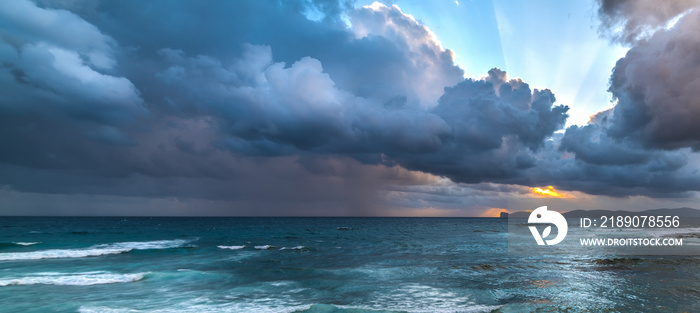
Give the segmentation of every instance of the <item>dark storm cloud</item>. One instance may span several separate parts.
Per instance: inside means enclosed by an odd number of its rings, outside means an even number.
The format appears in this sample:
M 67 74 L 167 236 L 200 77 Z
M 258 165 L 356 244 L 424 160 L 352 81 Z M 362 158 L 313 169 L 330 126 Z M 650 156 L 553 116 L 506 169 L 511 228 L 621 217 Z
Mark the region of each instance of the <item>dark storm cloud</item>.
M 609 90 L 616 101 L 615 106 L 592 117 L 588 125 L 569 127 L 559 142 L 558 150 L 571 154 L 572 158 L 559 160 L 548 158 L 557 170 L 547 170 L 541 177 L 552 177 L 560 187 L 596 194 L 620 195 L 639 194 L 658 196 L 670 196 L 700 189 L 700 182 L 697 151 L 700 146 L 699 128 L 700 108 L 697 101 L 700 84 L 700 38 L 698 34 L 700 15 L 697 1 L 601 1 L 599 10 L 604 28 L 618 40 L 622 40 L 632 45 L 626 56 L 618 61 L 612 73 Z M 665 29 L 673 18 L 679 19 L 672 28 Z
M 0 4 L 0 54 L 3 70 L 0 74 L 0 81 L 5 88 L 4 100 L 0 105 L 0 109 L 15 112 L 41 112 L 45 114 L 68 114 L 75 118 L 90 120 L 111 124 L 122 123 L 147 113 L 137 89 L 129 79 L 109 73 L 114 69 L 116 62 L 114 58 L 116 44 L 112 38 L 104 34 L 96 27 L 70 12 L 62 10 L 45 10 L 27 1 L 14 1 Z
M 435 152 L 418 154 L 405 151 L 396 152 L 395 159 L 408 168 L 415 169 L 448 177 L 455 181 L 473 183 L 484 181 L 507 180 L 522 175 L 522 170 L 535 166 L 533 156 L 539 149 L 544 147 L 544 141 L 565 124 L 568 108 L 562 105 L 554 106 L 555 96 L 548 90 L 536 90 L 532 92 L 527 84 L 519 80 L 506 81 L 504 73 L 494 68 L 487 80 L 476 80 L 468 79 L 452 87 L 448 87 L 432 112 L 440 117 L 450 128 L 450 132 L 442 137 L 441 148 Z M 493 86 L 498 86 L 498 94 Z
M 556 176 L 558 186 L 568 189 L 583 191 L 592 194 L 623 196 L 633 194 L 656 196 L 680 196 L 683 192 L 700 188 L 700 180 L 697 176 L 697 157 L 686 150 L 676 151 L 668 151 L 644 148 L 640 143 L 633 140 L 610 137 L 607 133 L 609 123 L 602 122 L 579 126 L 573 126 L 567 129 L 561 140 L 559 149 L 574 154 L 575 159 L 557 160 L 550 164 L 558 172 L 548 171 L 547 174 Z
M 366 163 L 400 164 L 405 167 L 449 177 L 457 181 L 472 182 L 516 176 L 519 169 L 534 166 L 530 154 L 543 146 L 544 140 L 564 125 L 568 108 L 554 105 L 555 99 L 549 90 L 532 92 L 527 84 L 519 80 L 506 81 L 504 73 L 494 69 L 489 80 L 465 80 L 452 87 L 447 87 L 434 108 L 426 109 L 402 101 L 386 104 L 375 98 L 363 98 L 339 89 L 329 75 L 323 72 L 322 64 L 314 58 L 303 58 L 288 67 L 281 63 L 273 63 L 269 47 L 247 46 L 252 52 L 244 53 L 244 59 L 225 64 L 209 56 L 186 57 L 181 51 L 163 50 L 162 54 L 174 64 L 155 76 L 171 87 L 173 98 L 199 110 L 215 111 L 220 118 L 225 136 L 217 143 L 243 155 L 282 155 L 306 152 L 349 155 Z M 498 85 L 498 94 L 493 85 Z
M 647 38 L 656 31 L 664 27 L 672 20 L 687 11 L 700 5 L 700 1 L 696 0 L 679 0 L 665 1 L 643 0 L 598 0 L 599 4 L 598 13 L 601 19 L 601 32 L 605 35 L 622 42 L 629 43 L 634 43 L 640 40 Z
M 690 147 L 696 150 L 700 149 L 700 108 L 698 101 L 700 97 L 700 37 L 697 32 L 700 27 L 700 10 L 695 10 L 684 17 L 671 29 L 658 32 L 646 41 L 640 43 L 630 49 L 626 56 L 618 61 L 612 74 L 610 90 L 618 102 L 615 108 L 609 133 L 616 137 L 632 137 L 650 147 L 669 149 Z
M 464 79 L 451 51 L 443 48 L 428 28 L 394 6 L 374 5 L 357 9 L 344 2 L 289 2 L 93 1 L 46 0 L 37 3 L 24 0 L 0 3 L 0 80 L 4 93 L 0 99 L 0 184 L 21 192 L 151 197 L 156 198 L 178 197 L 234 202 L 250 211 L 284 215 L 289 206 L 298 212 L 372 215 L 382 192 L 422 192 L 421 186 L 438 184 L 435 174 L 459 183 L 483 183 L 460 195 L 480 196 L 488 184 L 549 185 L 599 194 L 661 194 L 700 189 L 691 173 L 694 153 L 662 150 L 694 146 L 690 121 L 676 124 L 678 131 L 664 138 L 659 128 L 644 132 L 663 103 L 661 94 L 654 94 L 653 79 L 646 76 L 665 77 L 649 56 L 659 49 L 641 44 L 617 64 L 610 89 L 619 100 L 617 107 L 586 126 L 569 128 L 564 135 L 555 133 L 565 125 L 568 107 L 557 103 L 551 90 L 532 90 L 527 83 L 495 68 L 483 79 Z M 687 74 L 667 83 L 670 87 L 685 84 L 677 93 L 693 89 L 694 68 L 681 65 L 694 55 L 692 33 L 676 31 L 691 28 L 692 12 L 672 30 L 650 38 L 663 43 Z M 449 202 L 450 188 L 430 196 L 433 202 Z M 675 113 L 693 102 L 676 101 Z M 217 205 L 218 214 L 226 214 L 226 207 Z M 523 192 L 516 186 L 508 192 Z M 452 207 L 466 204 L 460 199 Z

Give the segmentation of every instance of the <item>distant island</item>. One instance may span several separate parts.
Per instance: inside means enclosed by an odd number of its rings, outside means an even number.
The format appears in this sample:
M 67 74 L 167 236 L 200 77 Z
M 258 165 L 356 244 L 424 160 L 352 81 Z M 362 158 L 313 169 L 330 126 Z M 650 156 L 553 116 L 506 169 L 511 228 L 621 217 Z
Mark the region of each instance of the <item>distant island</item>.
M 649 216 L 668 215 L 684 217 L 700 218 L 700 210 L 692 208 L 684 207 L 682 208 L 664 208 L 647 210 L 638 212 L 618 210 L 576 210 L 563 213 L 564 216 L 568 218 L 576 218 L 598 216 L 637 216 L 641 214 Z M 509 213 L 506 217 L 517 218 L 528 218 L 531 212 L 523 211 L 519 211 L 517 212 Z

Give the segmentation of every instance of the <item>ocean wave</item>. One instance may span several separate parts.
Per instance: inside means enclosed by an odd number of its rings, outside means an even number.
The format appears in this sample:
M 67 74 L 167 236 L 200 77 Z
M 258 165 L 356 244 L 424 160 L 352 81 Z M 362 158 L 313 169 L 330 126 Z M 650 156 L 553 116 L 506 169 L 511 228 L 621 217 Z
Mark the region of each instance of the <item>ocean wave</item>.
M 42 242 L 14 242 L 12 243 L 17 245 L 24 246 L 28 246 L 37 244 Z
M 139 310 L 131 308 L 122 308 L 98 307 L 83 306 L 79 308 L 79 313 L 128 313 L 138 312 L 161 313 L 168 313 L 175 312 L 179 313 L 238 312 L 275 313 L 318 313 L 322 312 L 373 313 L 403 312 L 418 313 L 482 313 L 491 312 L 502 307 L 495 305 L 491 306 L 483 305 L 477 305 L 456 307 L 448 309 L 405 310 L 401 309 L 396 310 L 363 306 L 339 305 L 322 304 L 304 305 L 295 304 L 285 305 L 286 304 L 273 305 L 242 303 L 210 304 L 191 304 L 187 301 L 168 308 L 149 309 Z
M 396 308 L 386 308 L 382 306 L 370 306 L 341 305 L 319 304 L 315 304 L 310 306 L 307 310 L 294 311 L 298 313 L 335 312 L 339 313 L 343 312 L 352 313 L 383 313 L 387 312 L 420 313 L 483 313 L 492 312 L 500 308 L 502 306 L 495 305 L 491 306 L 483 305 L 458 306 L 449 308 L 411 308 L 411 304 L 407 304 L 406 307 Z
M 178 240 L 166 240 L 142 242 L 125 242 L 95 245 L 87 248 L 71 249 L 57 249 L 43 250 L 28 252 L 16 252 L 0 253 L 0 261 L 34 260 L 43 259 L 68 258 L 74 258 L 91 257 L 105 255 L 118 254 L 136 250 L 167 249 L 180 247 L 193 240 L 176 239 Z
M 13 248 L 27 246 L 34 245 L 39 243 L 41 242 L 0 242 L 0 249 L 9 248 Z
M 254 246 L 255 249 L 261 250 L 276 249 L 276 247 L 271 245 L 261 245 L 259 246 Z
M 237 250 L 242 249 L 246 247 L 245 245 L 237 246 L 227 246 L 219 245 L 218 248 L 223 249 Z
M 302 250 L 307 248 L 304 246 L 296 246 L 294 247 L 283 247 L 279 250 Z
M 120 307 L 120 308 L 100 306 L 81 306 L 78 310 L 79 313 L 162 313 L 233 313 L 244 312 L 267 313 L 292 313 L 305 312 L 312 306 L 308 305 L 293 305 L 277 306 L 273 305 L 237 303 L 215 304 L 198 304 L 186 302 L 185 303 L 175 304 L 170 307 L 164 308 L 142 309 L 128 308 Z M 363 313 L 360 311 L 351 311 L 354 313 Z
M 42 284 L 47 285 L 80 286 L 107 284 L 133 282 L 142 280 L 147 273 L 120 274 L 105 272 L 87 272 L 83 273 L 38 273 L 33 275 L 16 278 L 12 278 L 0 279 L 0 286 L 9 286 L 32 285 Z

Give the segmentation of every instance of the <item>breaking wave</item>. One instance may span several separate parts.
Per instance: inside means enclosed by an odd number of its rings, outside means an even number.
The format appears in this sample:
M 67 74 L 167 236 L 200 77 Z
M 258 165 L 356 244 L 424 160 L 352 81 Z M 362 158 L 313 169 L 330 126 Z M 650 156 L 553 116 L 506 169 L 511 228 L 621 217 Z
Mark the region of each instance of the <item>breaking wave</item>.
M 32 285 L 40 284 L 49 285 L 83 286 L 92 285 L 133 282 L 138 281 L 144 278 L 147 273 L 121 274 L 106 272 L 86 272 L 84 273 L 39 273 L 32 275 L 16 278 L 12 278 L 0 279 L 0 286 L 9 286 Z
M 28 252 L 16 252 L 0 253 L 0 261 L 32 260 L 45 259 L 68 258 L 81 258 L 124 253 L 134 250 L 167 249 L 180 247 L 193 240 L 176 239 L 178 240 L 168 240 L 141 242 L 125 242 L 95 245 L 87 248 L 71 249 L 53 249 Z

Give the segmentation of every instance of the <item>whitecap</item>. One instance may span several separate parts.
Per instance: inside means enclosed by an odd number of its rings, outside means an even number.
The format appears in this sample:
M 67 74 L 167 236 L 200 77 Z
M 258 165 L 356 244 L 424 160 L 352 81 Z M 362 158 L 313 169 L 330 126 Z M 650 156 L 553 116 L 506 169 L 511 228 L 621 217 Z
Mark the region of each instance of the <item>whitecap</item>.
M 13 244 L 24 246 L 28 246 L 33 245 L 40 243 L 41 242 L 13 242 Z
M 197 298 L 178 303 L 171 304 L 167 307 L 150 309 L 139 309 L 123 307 L 87 306 L 81 306 L 78 310 L 79 313 L 131 313 L 138 312 L 161 313 L 202 313 L 243 312 L 268 313 L 285 313 L 304 312 L 312 307 L 309 305 L 288 304 L 240 303 L 215 303 Z M 268 301 L 272 301 L 269 299 L 262 299 Z
M 141 280 L 148 272 L 143 273 L 125 274 L 120 274 L 105 272 L 86 272 L 84 273 L 38 273 L 24 277 L 0 279 L 0 286 L 9 286 L 32 285 L 42 284 L 45 285 L 80 286 L 133 282 Z
M 254 246 L 255 249 L 262 250 L 272 249 L 277 248 L 271 245 L 262 245 L 260 246 Z
M 193 240 L 176 239 L 178 240 L 166 240 L 142 242 L 125 242 L 95 245 L 87 248 L 71 249 L 53 249 L 28 252 L 22 252 L 0 253 L 0 261 L 33 260 L 44 259 L 67 258 L 74 258 L 91 257 L 104 255 L 117 254 L 128 252 L 134 250 L 166 249 L 179 247 Z
M 223 249 L 237 250 L 242 249 L 246 247 L 245 245 L 237 246 L 227 246 L 219 245 L 218 248 Z
M 300 250 L 305 249 L 305 246 L 297 246 L 293 247 L 283 247 L 279 250 Z

